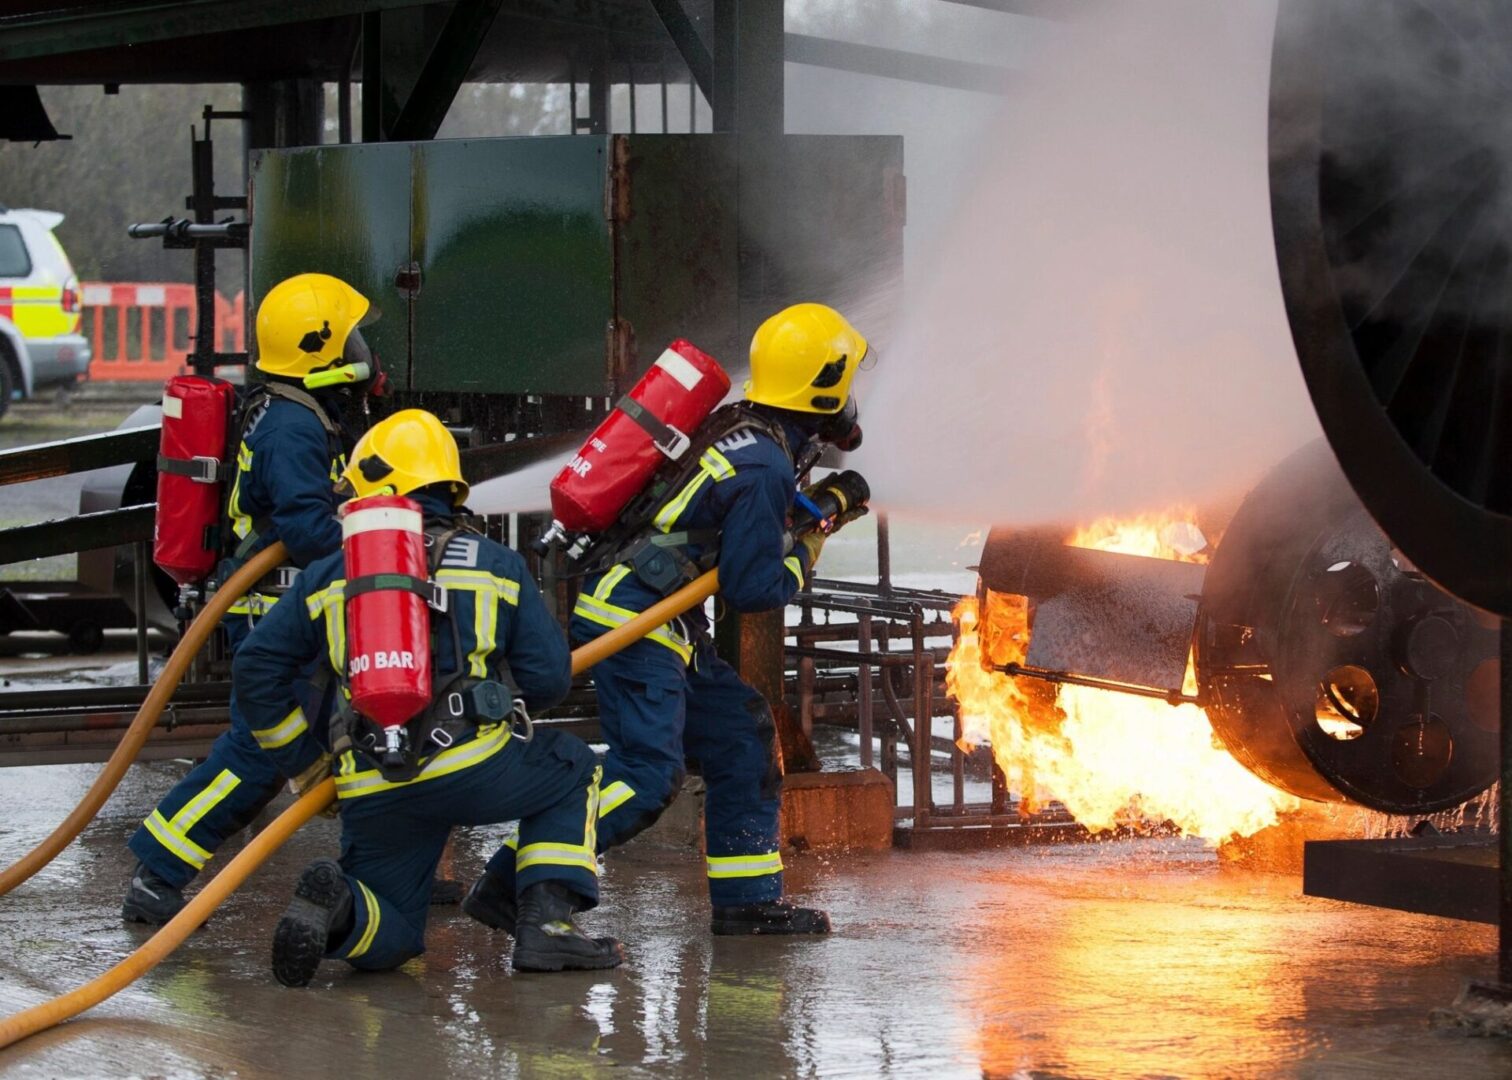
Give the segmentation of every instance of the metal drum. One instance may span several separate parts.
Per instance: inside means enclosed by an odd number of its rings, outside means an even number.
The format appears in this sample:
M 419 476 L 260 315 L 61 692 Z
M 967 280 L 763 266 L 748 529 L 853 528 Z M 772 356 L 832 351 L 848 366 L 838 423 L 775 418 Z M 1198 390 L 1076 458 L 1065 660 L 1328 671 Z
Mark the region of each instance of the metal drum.
M 1434 586 L 1388 541 L 1351 490 L 1327 446 L 1319 441 L 1288 458 L 1248 494 L 1218 546 L 1204 581 L 1194 649 L 1198 676 L 1214 731 L 1241 762 L 1264 779 L 1303 798 L 1355 802 L 1388 813 L 1423 813 L 1455 806 L 1489 786 L 1497 776 L 1499 666 L 1496 621 Z

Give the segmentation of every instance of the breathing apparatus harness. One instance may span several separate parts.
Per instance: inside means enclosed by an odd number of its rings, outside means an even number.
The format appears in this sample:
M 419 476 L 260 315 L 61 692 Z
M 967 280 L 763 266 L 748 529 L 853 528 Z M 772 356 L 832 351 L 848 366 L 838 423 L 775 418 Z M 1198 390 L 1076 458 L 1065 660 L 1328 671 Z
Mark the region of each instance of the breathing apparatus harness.
M 796 464 L 784 426 L 744 400 L 717 409 L 697 430 L 689 450 L 667 466 L 625 508 L 616 527 L 602 534 L 578 559 L 570 558 L 573 576 L 596 574 L 626 562 L 640 581 L 665 598 L 718 564 L 721 531 L 713 528 L 662 532 L 654 523 L 657 514 L 692 481 L 703 467 L 703 456 L 718 443 L 744 430 L 766 435 L 779 446 L 789 462 L 807 472 L 823 449 L 813 438 L 800 449 Z M 695 560 L 688 551 L 694 546 L 702 549 Z
M 237 457 L 246 437 L 275 399 L 288 401 L 306 408 L 317 418 L 325 435 L 328 459 L 339 462 L 345 451 L 343 432 L 319 401 L 307 390 L 283 381 L 268 381 L 254 385 L 245 391 L 239 404 L 234 438 L 226 444 L 231 458 L 224 465 L 227 474 L 234 476 L 238 468 Z M 257 551 L 274 525 L 271 513 L 252 518 L 250 532 L 226 553 L 234 562 L 230 568 L 223 564 L 216 576 L 223 577 Z M 248 593 L 277 598 L 291 587 L 299 568 L 290 562 L 278 567 L 256 583 Z M 232 485 L 228 485 L 223 495 L 221 513 L 213 528 L 217 530 L 225 529 L 227 538 L 231 539 L 226 524 L 229 518 L 229 501 Z
M 497 657 L 498 678 L 480 678 L 469 675 L 458 622 L 449 604 L 447 589 L 434 579 L 449 544 L 461 534 L 482 534 L 473 519 L 427 519 L 424 526 L 429 580 L 409 578 L 395 582 L 397 575 L 387 574 L 346 582 L 343 596 L 348 602 L 365 591 L 399 587 L 425 598 L 431 610 L 431 655 L 439 653 L 443 631 L 437 625 L 438 620 L 446 622 L 454 669 L 433 686 L 430 704 L 404 725 L 397 747 L 389 744 L 384 728 L 352 708 L 345 655 L 336 674 L 339 684 L 336 706 L 329 724 L 331 753 L 336 759 L 352 748 L 371 758 L 386 782 L 403 783 L 418 777 L 425 759 L 474 733 L 479 727 L 509 721 L 515 738 L 527 743 L 533 736 L 533 725 L 506 659 Z

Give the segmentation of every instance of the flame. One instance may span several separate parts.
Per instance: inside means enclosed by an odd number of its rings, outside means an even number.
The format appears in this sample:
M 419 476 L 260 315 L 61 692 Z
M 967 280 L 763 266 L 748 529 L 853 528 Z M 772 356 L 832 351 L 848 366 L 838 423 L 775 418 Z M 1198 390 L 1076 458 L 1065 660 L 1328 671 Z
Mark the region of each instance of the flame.
M 964 597 L 953 611 L 960 633 L 948 661 L 947 690 L 961 706 L 965 747 L 988 742 L 1009 785 L 1031 811 L 1054 799 L 1091 831 L 1105 831 L 1117 826 L 1170 822 L 1184 834 L 1220 842 L 1232 836 L 1247 836 L 1278 822 L 1280 812 L 1297 807 L 1297 800 L 1259 780 L 1216 743 L 1205 714 L 1192 704 L 1178 706 L 1103 690 L 1010 677 L 988 668 L 1025 659 L 1029 637 L 1027 600 L 987 590 L 984 612 L 976 597 Z M 1065 542 L 1074 546 L 1200 563 L 1206 562 L 1206 542 L 1188 509 L 1127 519 L 1102 519 L 1074 531 Z M 1185 690 L 1195 692 L 1195 676 L 1189 661 Z

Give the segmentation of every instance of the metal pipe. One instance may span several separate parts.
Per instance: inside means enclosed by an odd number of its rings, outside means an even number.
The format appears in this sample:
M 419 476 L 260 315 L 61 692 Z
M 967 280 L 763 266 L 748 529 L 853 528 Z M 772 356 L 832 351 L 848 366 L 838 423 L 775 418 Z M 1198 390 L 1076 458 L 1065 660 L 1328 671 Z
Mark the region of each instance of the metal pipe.
M 1173 706 L 1187 704 L 1204 705 L 1204 699 L 1197 695 L 1189 695 L 1177 690 L 1165 690 L 1136 686 L 1066 673 L 1030 668 L 1011 662 L 1003 665 L 995 665 L 993 670 L 1015 677 L 1028 677 L 1050 682 L 1082 686 L 1166 701 Z
M 668 93 L 665 65 L 658 66 L 658 72 L 660 87 L 660 105 L 661 131 L 664 135 L 669 132 Z
M 146 541 L 138 541 L 134 546 L 133 568 L 135 613 L 136 617 L 136 637 L 138 672 L 138 684 L 147 685 L 149 672 L 148 641 L 148 624 L 146 615 L 147 575 L 147 564 L 148 556 Z
M 884 512 L 879 512 L 877 516 L 877 557 L 879 590 L 882 596 L 888 596 L 892 593 L 890 538 L 890 524 L 888 515 Z
M 1498 973 L 1502 986 L 1512 986 L 1512 721 L 1512 659 L 1512 619 L 1504 619 L 1501 626 L 1500 655 L 1501 700 L 1500 719 L 1501 785 L 1499 796 L 1500 806 L 1499 838 L 1500 848 L 1500 887 Z
M 340 143 L 344 145 L 352 143 L 351 106 L 351 79 L 348 71 L 337 83 L 338 103 L 338 138 Z
M 872 666 L 862 662 L 857 669 L 858 732 L 860 737 L 860 761 L 863 768 L 871 768 L 873 764 L 873 719 Z M 871 616 L 863 615 L 858 618 L 858 640 L 860 653 L 870 653 L 872 646 L 872 633 Z
M 913 657 L 914 726 L 913 752 L 914 822 L 915 828 L 924 828 L 933 807 L 932 788 L 932 703 L 931 698 L 933 667 L 932 657 L 926 674 L 924 660 L 924 638 L 921 619 L 915 618 L 912 627 Z

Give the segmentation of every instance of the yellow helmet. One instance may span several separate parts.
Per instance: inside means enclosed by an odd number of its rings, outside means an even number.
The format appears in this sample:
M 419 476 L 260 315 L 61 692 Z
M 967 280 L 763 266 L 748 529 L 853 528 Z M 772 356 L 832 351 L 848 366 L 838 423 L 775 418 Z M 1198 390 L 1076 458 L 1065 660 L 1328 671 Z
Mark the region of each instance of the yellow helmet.
M 341 279 L 318 273 L 304 273 L 288 278 L 274 286 L 261 301 L 255 322 L 258 348 L 257 368 L 268 374 L 301 379 L 315 370 L 328 367 L 344 358 L 349 339 L 368 313 L 370 301 Z M 366 354 L 365 342 L 359 350 Z
M 753 335 L 750 353 L 750 377 L 744 390 L 747 401 L 794 411 L 825 414 L 839 413 L 847 403 L 854 374 L 868 353 L 868 342 L 839 312 L 820 303 L 801 303 L 789 307 L 768 318 Z
M 435 484 L 448 483 L 452 486 L 454 505 L 460 506 L 468 496 L 469 487 L 462 477 L 458 447 L 452 435 L 434 414 L 420 409 L 408 409 L 396 413 L 373 426 L 356 444 L 343 475 L 343 488 L 352 497 L 360 498 L 381 494 L 407 495 L 420 488 Z

